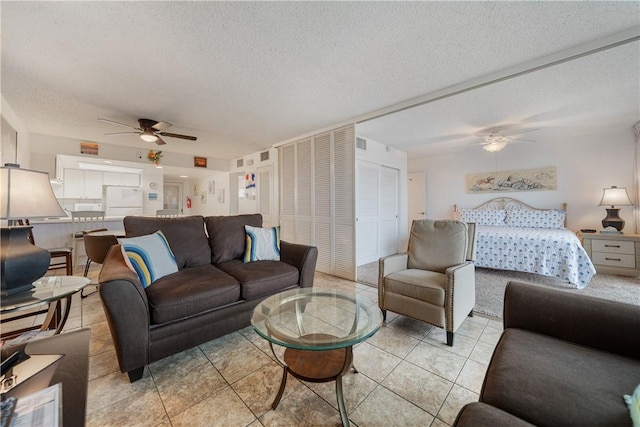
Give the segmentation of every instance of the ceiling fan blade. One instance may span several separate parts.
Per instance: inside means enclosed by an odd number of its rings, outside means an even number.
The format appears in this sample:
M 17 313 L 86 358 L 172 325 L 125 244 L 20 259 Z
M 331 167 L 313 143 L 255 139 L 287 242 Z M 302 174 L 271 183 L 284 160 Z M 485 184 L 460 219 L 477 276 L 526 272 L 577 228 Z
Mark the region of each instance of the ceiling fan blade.
M 139 132 L 135 131 L 137 132 L 122 132 L 106 133 L 103 135 L 113 135 L 130 134 L 139 134 Z
M 162 121 L 157 123 L 152 126 L 151 127 L 156 130 L 161 131 L 167 129 L 173 125 L 167 122 Z
M 519 135 L 530 132 L 540 130 L 540 128 L 528 128 L 530 129 L 526 129 L 516 132 L 510 132 L 509 131 L 508 136 L 514 136 Z
M 164 136 L 169 137 L 184 139 L 195 141 L 197 140 L 197 137 L 185 135 L 171 133 L 165 132 L 158 132 L 155 134 Z
M 123 126 L 134 129 L 138 130 L 142 130 L 138 128 L 130 125 L 114 121 L 106 119 L 98 118 L 96 119 L 99 121 L 118 125 Z
M 157 136 L 157 140 L 154 142 L 158 145 L 166 145 L 166 142 L 159 137 L 161 136 L 155 135 Z

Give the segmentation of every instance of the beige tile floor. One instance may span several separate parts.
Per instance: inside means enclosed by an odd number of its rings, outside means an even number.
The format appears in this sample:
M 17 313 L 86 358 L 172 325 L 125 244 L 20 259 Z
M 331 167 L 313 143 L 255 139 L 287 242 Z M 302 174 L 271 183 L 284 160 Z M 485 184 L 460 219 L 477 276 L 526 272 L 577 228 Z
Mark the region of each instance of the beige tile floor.
M 282 370 L 273 359 L 267 343 L 249 327 L 153 363 L 146 368 L 142 379 L 132 384 L 126 375 L 119 371 L 112 340 L 98 294 L 82 300 L 75 297 L 65 330 L 83 327 L 91 328 L 90 359 L 86 426 L 288 426 L 301 425 L 340 426 L 334 383 L 306 383 L 289 376 L 285 393 L 277 410 L 270 410 L 270 404 L 278 389 Z M 348 373 L 344 379 L 345 403 L 351 424 L 357 426 L 428 426 L 439 427 L 451 425 L 462 405 L 478 399 L 487 364 L 503 327 L 499 320 L 478 316 L 467 318 L 456 334 L 454 347 L 446 347 L 444 330 L 389 312 L 387 322 L 373 337 L 354 348 L 355 363 L 360 373 Z M 355 291 L 358 296 L 377 301 L 377 291 L 368 286 L 318 273 L 314 286 Z M 90 272 L 90 277 L 97 277 L 98 266 Z

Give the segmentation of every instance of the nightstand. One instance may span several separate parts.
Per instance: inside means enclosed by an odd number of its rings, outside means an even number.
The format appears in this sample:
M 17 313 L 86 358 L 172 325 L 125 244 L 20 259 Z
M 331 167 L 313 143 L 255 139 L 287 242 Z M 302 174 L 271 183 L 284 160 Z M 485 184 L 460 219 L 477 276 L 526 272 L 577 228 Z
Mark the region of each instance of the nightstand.
M 584 248 L 595 267 L 598 273 L 631 276 L 640 276 L 640 235 L 636 234 L 613 234 L 585 233 L 579 232 L 578 235 L 582 242 Z

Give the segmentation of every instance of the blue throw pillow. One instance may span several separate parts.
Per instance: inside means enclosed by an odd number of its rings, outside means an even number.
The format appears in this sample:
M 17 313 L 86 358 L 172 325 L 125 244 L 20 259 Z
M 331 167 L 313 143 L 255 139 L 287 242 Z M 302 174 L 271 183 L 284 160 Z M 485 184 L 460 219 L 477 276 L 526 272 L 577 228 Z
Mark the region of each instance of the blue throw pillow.
M 138 237 L 120 239 L 121 246 L 125 261 L 130 268 L 137 273 L 144 288 L 148 287 L 155 281 L 160 278 L 178 271 L 177 263 L 166 238 L 160 230 L 152 234 Z
M 262 228 L 245 225 L 246 241 L 245 253 L 243 261 L 246 263 L 249 262 L 263 260 L 280 260 L 280 226 L 269 228 Z
M 632 420 L 634 427 L 640 427 L 640 385 L 638 385 L 632 395 L 623 395 L 624 399 L 628 407 L 630 412 L 630 416 Z

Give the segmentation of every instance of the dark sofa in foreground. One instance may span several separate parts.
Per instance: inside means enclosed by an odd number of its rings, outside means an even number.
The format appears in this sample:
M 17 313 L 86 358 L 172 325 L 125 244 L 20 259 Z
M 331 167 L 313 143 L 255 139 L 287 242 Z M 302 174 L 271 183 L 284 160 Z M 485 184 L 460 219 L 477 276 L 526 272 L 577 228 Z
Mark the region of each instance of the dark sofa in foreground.
M 504 317 L 504 331 L 495 349 L 484 380 L 479 402 L 468 404 L 460 410 L 454 426 L 494 427 L 507 426 L 632 426 L 630 413 L 623 400 L 623 394 L 631 395 L 640 382 L 640 306 L 615 302 L 522 283 L 510 282 L 505 290 Z
M 219 217 L 195 216 L 180 218 L 125 217 L 124 222 L 127 238 L 150 234 L 159 230 L 163 232 L 176 259 L 179 271 L 160 278 L 144 289 L 136 273 L 126 265 L 120 245 L 113 246 L 104 262 L 99 278 L 99 291 L 114 342 L 121 372 L 127 372 L 131 381 L 141 379 L 145 365 L 157 360 L 250 325 L 250 318 L 253 308 L 267 296 L 291 288 L 312 287 L 317 257 L 317 248 L 281 241 L 281 261 L 259 261 L 244 263 L 242 259 L 245 247 L 245 225 L 261 227 L 263 217 L 259 214 Z

